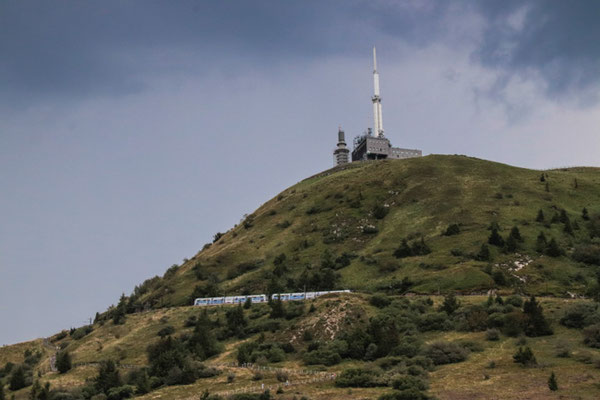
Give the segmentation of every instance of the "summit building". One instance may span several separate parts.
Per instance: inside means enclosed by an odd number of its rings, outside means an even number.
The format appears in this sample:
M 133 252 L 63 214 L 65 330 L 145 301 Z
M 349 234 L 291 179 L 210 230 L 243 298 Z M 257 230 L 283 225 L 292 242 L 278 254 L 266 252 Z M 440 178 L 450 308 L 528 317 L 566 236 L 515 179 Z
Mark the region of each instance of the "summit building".
M 355 137 L 351 154 L 351 160 L 349 157 L 349 150 L 346 146 L 344 133 L 340 128 L 338 132 L 338 143 L 334 153 L 334 164 L 339 165 L 354 161 L 374 160 L 390 158 L 395 159 L 402 159 L 422 156 L 422 150 L 392 147 L 390 140 L 384 136 L 382 113 L 382 108 L 379 85 L 379 75 L 377 70 L 376 49 L 373 47 L 373 55 L 374 69 L 373 73 L 374 85 L 374 94 L 372 98 L 374 125 L 373 129 L 369 128 L 365 134 Z

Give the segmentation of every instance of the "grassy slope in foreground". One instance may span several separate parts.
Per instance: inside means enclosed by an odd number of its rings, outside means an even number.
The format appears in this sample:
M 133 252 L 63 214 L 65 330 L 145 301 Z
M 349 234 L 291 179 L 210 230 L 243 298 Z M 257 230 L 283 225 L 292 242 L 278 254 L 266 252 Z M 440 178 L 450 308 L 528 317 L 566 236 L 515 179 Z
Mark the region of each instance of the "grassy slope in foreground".
M 566 257 L 554 258 L 539 254 L 535 249 L 537 235 L 543 231 L 548 239 L 555 238 L 564 250 L 571 251 L 576 244 L 589 240 L 589 233 L 580 215 L 584 206 L 592 214 L 600 212 L 600 170 L 596 168 L 579 168 L 546 171 L 547 181 L 540 182 L 541 172 L 468 157 L 433 155 L 421 158 L 359 163 L 329 170 L 294 185 L 260 207 L 244 221 L 178 268 L 172 269 L 163 280 L 155 280 L 140 301 L 155 305 L 188 305 L 195 285 L 205 285 L 209 280 L 218 281 L 222 293 L 265 292 L 273 279 L 274 259 L 281 254 L 286 254 L 285 275 L 277 280 L 284 290 L 303 290 L 307 282 L 304 278 L 318 268 L 326 251 L 336 257 L 344 253 L 355 255 L 350 265 L 337 271 L 342 276 L 335 286 L 357 290 L 373 290 L 408 276 L 414 283 L 411 291 L 425 293 L 452 290 L 467 292 L 481 292 L 495 286 L 488 264 L 507 275 L 507 289 L 539 294 L 565 295 L 569 292 L 582 293 L 594 276 L 594 272 Z M 505 239 L 513 226 L 518 227 L 524 239 L 516 253 L 505 254 L 498 248 L 491 246 L 493 263 L 478 261 L 468 256 L 477 253 L 490 234 L 488 227 L 493 221 L 498 223 Z M 392 254 L 404 238 L 417 238 L 423 236 L 432 251 L 429 255 L 397 259 Z M 572 235 L 566 234 L 562 223 L 549 223 L 562 208 L 577 228 Z M 460 235 L 442 236 L 447 225 L 460 224 Z M 378 206 L 390 211 L 383 219 L 376 219 L 373 210 Z M 509 270 L 517 260 L 530 261 L 520 271 Z M 539 209 L 545 213 L 545 222 L 535 221 Z M 309 281 L 306 289 L 320 289 Z

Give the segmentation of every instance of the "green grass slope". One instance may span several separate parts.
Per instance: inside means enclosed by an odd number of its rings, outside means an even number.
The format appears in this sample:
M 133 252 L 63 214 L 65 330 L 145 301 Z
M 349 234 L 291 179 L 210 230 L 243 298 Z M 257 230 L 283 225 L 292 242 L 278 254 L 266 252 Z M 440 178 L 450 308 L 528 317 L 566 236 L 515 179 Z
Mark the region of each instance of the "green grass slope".
M 544 171 L 545 182 L 540 181 L 541 172 L 463 156 L 431 155 L 423 158 L 357 163 L 331 169 L 292 186 L 264 204 L 247 218 L 182 265 L 171 268 L 163 279 L 155 278 L 138 289 L 138 303 L 154 307 L 189 304 L 193 295 L 227 294 L 325 289 L 331 287 L 373 291 L 408 278 L 412 283 L 410 291 L 421 293 L 435 293 L 455 290 L 467 293 L 482 292 L 494 287 L 538 294 L 565 295 L 569 292 L 582 294 L 594 279 L 593 269 L 568 257 L 574 248 L 590 241 L 590 222 L 582 219 L 582 209 L 586 208 L 591 216 L 600 212 L 600 168 L 578 168 Z M 492 261 L 478 261 L 475 256 L 490 234 L 489 227 L 494 221 L 499 225 L 501 235 L 506 239 L 512 227 L 517 226 L 524 240 L 516 251 L 507 253 L 495 246 L 490 246 Z M 397 259 L 393 254 L 405 237 L 410 243 L 422 237 L 431 250 L 431 254 Z M 541 231 L 549 239 L 555 238 L 565 253 L 563 257 L 549 257 L 536 251 L 536 238 Z M 564 223 L 550 221 L 564 209 L 574 229 L 572 234 L 564 233 Z M 459 224 L 460 234 L 451 236 L 441 235 L 450 224 Z M 545 213 L 545 222 L 535 222 L 539 209 Z M 506 279 L 493 280 L 495 270 L 500 270 Z M 335 278 L 327 277 L 325 269 L 335 269 Z M 283 254 L 286 258 L 276 266 L 276 258 Z M 516 261 L 526 266 L 519 269 Z

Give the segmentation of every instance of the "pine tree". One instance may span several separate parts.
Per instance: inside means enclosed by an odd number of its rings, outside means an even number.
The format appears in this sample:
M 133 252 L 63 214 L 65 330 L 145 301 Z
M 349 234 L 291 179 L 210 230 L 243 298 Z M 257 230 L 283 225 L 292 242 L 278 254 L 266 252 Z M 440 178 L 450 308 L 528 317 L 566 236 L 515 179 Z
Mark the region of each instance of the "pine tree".
M 559 219 L 561 223 L 565 223 L 570 220 L 569 219 L 568 215 L 565 209 L 561 209 L 560 214 L 560 219 Z
M 479 252 L 476 256 L 477 260 L 482 261 L 491 261 L 492 257 L 491 258 L 491 253 L 487 244 L 483 243 L 481 247 Z
M 543 172 L 540 177 L 540 181 L 543 182 L 547 181 L 546 180 Z
M 563 231 L 568 234 L 571 235 L 573 235 L 573 227 L 569 218 L 567 217 L 566 221 L 564 224 L 564 226 Z
M 456 298 L 455 293 L 451 292 L 445 296 L 444 299 L 443 303 L 440 308 L 440 310 L 445 312 L 449 315 L 453 314 L 460 306 L 460 304 Z
M 107 393 L 109 389 L 114 387 L 118 387 L 122 385 L 122 381 L 118 370 L 114 360 L 102 361 L 98 370 L 98 374 L 94 380 L 94 385 L 97 391 Z
M 123 293 L 120 298 L 119 302 L 117 306 L 113 311 L 112 320 L 115 325 L 122 324 L 125 322 L 126 311 L 127 303 L 127 298 L 124 293 Z
M 543 209 L 539 209 L 537 214 L 536 221 L 537 222 L 543 222 L 545 217 L 544 218 L 544 214 L 542 210 Z
M 557 242 L 554 238 L 552 238 L 547 247 L 545 251 L 546 254 L 551 257 L 558 257 L 562 255 L 563 253 L 562 249 L 560 247 Z
M 590 219 L 588 212 L 588 210 L 584 207 L 582 211 L 582 219 L 587 221 L 588 220 Z
M 534 337 L 554 334 L 543 314 L 543 308 L 537 301 L 533 295 L 532 295 L 530 299 L 523 304 L 523 311 L 526 316 L 525 333 L 527 336 Z
M 536 240 L 536 249 L 539 253 L 543 253 L 545 252 L 548 245 L 547 240 L 545 235 L 541 230 Z
M 556 378 L 554 371 L 553 370 L 548 380 L 548 386 L 551 391 L 555 391 L 558 390 L 558 386 Z
M 496 246 L 501 247 L 504 245 L 504 241 L 502 237 L 498 232 L 497 228 L 493 228 L 489 238 L 488 239 L 488 243 Z
M 525 241 L 524 240 L 521 235 L 519 230 L 517 226 L 514 226 L 511 230 L 509 236 L 513 237 L 516 241 L 521 242 Z
M 517 249 L 518 245 L 517 240 L 512 236 L 510 234 L 505 243 L 504 250 L 504 252 L 509 253 L 514 253 Z

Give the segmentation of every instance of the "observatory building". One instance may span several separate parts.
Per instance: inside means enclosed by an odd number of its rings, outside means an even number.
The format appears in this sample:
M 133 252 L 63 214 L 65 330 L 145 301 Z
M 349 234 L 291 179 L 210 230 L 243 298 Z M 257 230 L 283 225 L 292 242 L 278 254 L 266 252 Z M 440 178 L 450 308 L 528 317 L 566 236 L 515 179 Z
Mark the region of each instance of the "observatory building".
M 402 159 L 422 156 L 422 150 L 392 147 L 391 142 L 384 136 L 384 132 L 382 120 L 382 109 L 379 85 L 379 75 L 377 70 L 376 53 L 376 49 L 373 47 L 373 55 L 374 69 L 373 73 L 374 81 L 374 94 L 372 98 L 374 119 L 374 126 L 373 130 L 370 128 L 362 135 L 355 137 L 353 145 L 353 150 L 351 154 L 351 161 L 375 160 L 388 158 L 397 159 Z M 344 130 L 343 132 L 340 126 L 338 133 L 338 143 L 334 153 L 334 163 L 336 166 L 350 162 L 349 155 L 349 150 L 346 146 Z

